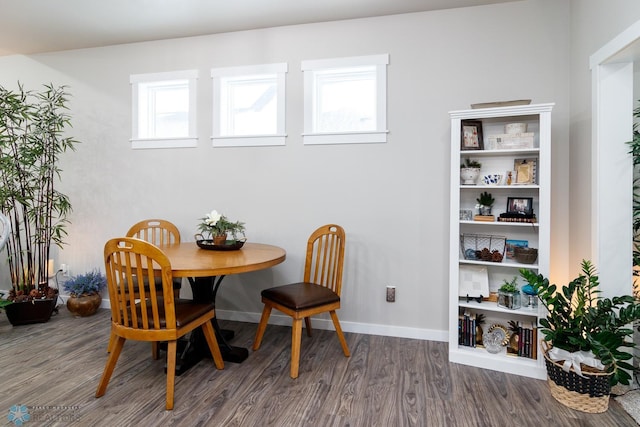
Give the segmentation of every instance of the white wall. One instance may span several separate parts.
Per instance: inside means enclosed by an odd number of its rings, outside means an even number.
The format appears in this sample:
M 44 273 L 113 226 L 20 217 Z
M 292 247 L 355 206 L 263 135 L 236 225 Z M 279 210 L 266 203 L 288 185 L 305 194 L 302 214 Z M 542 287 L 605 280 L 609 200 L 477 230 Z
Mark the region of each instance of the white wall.
M 59 188 L 70 196 L 74 208 L 67 246 L 58 255 L 58 262 L 69 263 L 72 273 L 102 265 L 102 246 L 108 238 L 125 233 L 130 224 L 147 217 L 163 217 L 177 224 L 185 240 L 192 240 L 199 217 L 214 208 L 234 219 L 245 221 L 249 240 L 275 244 L 286 248 L 288 261 L 270 270 L 226 278 L 219 295 L 219 307 L 226 316 L 261 312 L 260 290 L 270 285 L 301 279 L 306 238 L 315 227 L 331 221 L 343 225 L 348 233 L 341 319 L 344 329 L 446 340 L 447 323 L 449 187 L 449 111 L 468 108 L 471 103 L 529 98 L 535 102 L 557 102 L 553 113 L 554 179 L 559 179 L 552 195 L 554 244 L 564 251 L 554 253 L 552 266 L 565 263 L 568 234 L 568 172 L 564 164 L 568 163 L 569 67 L 569 5 L 568 1 L 533 0 L 488 6 L 259 30 L 37 55 L 0 57 L 0 84 L 14 87 L 18 79 L 31 89 L 47 82 L 69 85 L 72 95 L 73 135 L 84 143 L 63 159 L 63 182 Z M 376 145 L 302 146 L 302 60 L 374 54 L 389 53 L 388 106 L 389 143 Z M 281 147 L 211 149 L 210 68 L 287 61 L 287 146 Z M 199 145 L 196 149 L 131 151 L 129 144 L 131 124 L 129 74 L 198 68 Z M 385 285 L 397 286 L 397 303 L 385 303 Z
M 592 158 L 592 72 L 589 67 L 589 57 L 619 34 L 640 19 L 640 2 L 633 0 L 612 0 L 605 2 L 597 0 L 571 0 L 571 89 L 570 146 L 571 154 L 570 173 L 571 239 L 570 246 L 571 250 L 568 270 L 565 274 L 565 280 L 575 277 L 579 271 L 580 260 L 592 257 L 593 253 L 592 242 L 595 236 L 592 236 L 592 197 L 594 193 L 592 178 L 593 171 Z M 630 248 L 631 242 L 621 242 L 620 248 Z M 631 286 L 629 282 L 626 293 L 631 293 Z M 602 254 L 604 259 L 615 254 Z M 607 282 L 602 284 L 606 293 Z M 621 284 L 609 284 L 618 288 Z M 632 106 L 628 108 L 630 115 Z

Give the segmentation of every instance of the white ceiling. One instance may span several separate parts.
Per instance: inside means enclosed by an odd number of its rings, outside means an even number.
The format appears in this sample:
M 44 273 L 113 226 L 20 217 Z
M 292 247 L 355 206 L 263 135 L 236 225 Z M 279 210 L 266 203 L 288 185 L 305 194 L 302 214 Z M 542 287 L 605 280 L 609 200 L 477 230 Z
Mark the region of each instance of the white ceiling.
M 0 56 L 15 54 L 29 54 L 164 39 L 184 37 L 280 26 L 378 16 L 509 2 L 515 0 L 100 0 L 0 0 Z

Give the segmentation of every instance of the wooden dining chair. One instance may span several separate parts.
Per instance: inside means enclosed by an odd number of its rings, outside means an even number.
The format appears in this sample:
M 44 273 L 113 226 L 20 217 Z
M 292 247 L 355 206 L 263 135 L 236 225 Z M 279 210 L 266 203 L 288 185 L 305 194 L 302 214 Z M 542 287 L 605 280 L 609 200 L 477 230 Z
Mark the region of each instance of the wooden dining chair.
M 166 245 L 176 243 L 180 243 L 181 239 L 179 230 L 174 224 L 169 221 L 161 219 L 147 219 L 139 222 L 130 227 L 126 235 L 128 237 L 135 237 L 150 242 L 157 246 Z
M 129 228 L 125 237 L 132 237 L 141 239 L 151 243 L 157 246 L 168 244 L 179 244 L 181 240 L 180 233 L 177 227 L 169 221 L 161 219 L 147 219 L 138 222 Z M 182 278 L 173 278 L 173 287 L 175 296 L 178 297 L 182 284 Z M 153 343 L 152 350 L 154 358 L 158 358 L 158 348 L 157 343 Z M 107 351 L 110 352 L 113 345 L 113 340 L 110 340 Z M 157 282 L 157 291 L 162 292 L 162 284 Z
M 167 341 L 166 394 L 166 410 L 173 409 L 176 362 L 177 340 L 194 329 L 201 327 L 217 369 L 223 369 L 224 364 L 211 321 L 214 316 L 214 307 L 212 303 L 195 303 L 189 300 L 174 299 L 172 283 L 172 271 L 170 261 L 159 248 L 148 242 L 135 238 L 116 238 L 108 241 L 104 248 L 105 267 L 111 308 L 111 336 L 114 342 L 95 396 L 100 397 L 104 395 L 126 339 L 155 342 Z M 156 291 L 155 283 L 162 283 L 162 294 Z M 141 277 L 145 278 L 151 286 L 145 287 Z
M 292 337 L 290 374 L 291 378 L 298 378 L 301 341 L 302 320 L 304 319 L 308 337 L 312 335 L 310 316 L 326 312 L 329 312 L 345 356 L 349 357 L 350 353 L 335 310 L 340 309 L 340 298 L 343 272 L 345 237 L 345 233 L 342 227 L 334 224 L 327 224 L 314 231 L 308 239 L 303 282 L 295 283 L 266 289 L 261 292 L 262 300 L 264 307 L 252 350 L 259 349 L 272 309 L 276 309 L 292 317 Z

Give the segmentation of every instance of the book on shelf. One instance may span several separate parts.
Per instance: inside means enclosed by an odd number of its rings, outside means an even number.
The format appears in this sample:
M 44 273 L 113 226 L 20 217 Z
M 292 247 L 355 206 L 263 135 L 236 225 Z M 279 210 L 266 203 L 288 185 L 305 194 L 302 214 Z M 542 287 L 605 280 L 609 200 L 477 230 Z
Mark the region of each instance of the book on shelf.
M 476 347 L 476 341 L 477 337 L 476 332 L 476 315 L 467 311 L 466 310 L 463 314 L 459 315 L 458 322 L 458 344 L 464 346 L 472 347 Z
M 533 359 L 537 359 L 537 327 L 534 322 L 524 322 L 520 321 L 518 324 L 518 356 Z

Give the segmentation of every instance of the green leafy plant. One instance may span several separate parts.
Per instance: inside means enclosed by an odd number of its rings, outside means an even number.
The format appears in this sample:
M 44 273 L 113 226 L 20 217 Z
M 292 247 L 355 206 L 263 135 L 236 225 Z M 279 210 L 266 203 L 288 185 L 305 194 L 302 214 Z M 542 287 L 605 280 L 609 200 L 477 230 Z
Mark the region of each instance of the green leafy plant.
M 17 301 L 55 296 L 56 290 L 48 287 L 48 262 L 52 243 L 62 247 L 66 234 L 67 216 L 71 210 L 71 205 L 67 196 L 56 190 L 55 184 L 61 172 L 58 166 L 60 157 L 67 149 L 73 149 L 77 141 L 64 135 L 66 128 L 70 126 L 70 117 L 66 114 L 68 98 L 66 88 L 47 85 L 39 92 L 26 91 L 19 83 L 18 91 L 12 91 L 0 86 L 0 211 L 9 218 L 11 229 L 5 249 L 7 254 L 12 287 L 8 299 Z
M 198 230 L 205 235 L 210 235 L 211 237 L 228 235 L 226 234 L 230 233 L 235 241 L 238 239 L 238 233 L 244 233 L 245 228 L 244 223 L 239 221 L 235 222 L 229 221 L 227 217 L 219 213 L 215 209 L 200 220 L 202 221 L 198 226 Z
M 513 276 L 515 277 L 510 281 L 504 279 L 504 283 L 503 284 L 499 289 L 499 291 L 513 293 L 518 292 L 517 280 L 517 276 Z
M 480 169 L 482 164 L 475 160 L 471 160 L 470 158 L 465 158 L 465 162 L 460 165 L 461 170 L 463 168 L 469 168 Z
M 68 279 L 63 285 L 63 289 L 72 295 L 78 297 L 84 295 L 89 295 L 99 293 L 104 290 L 107 284 L 106 277 L 97 269 L 87 273 L 76 275 Z
M 477 203 L 482 206 L 489 207 L 491 207 L 495 201 L 491 194 L 485 191 L 480 194 L 479 198 L 476 199 Z
M 633 139 L 627 142 L 630 148 L 630 153 L 632 154 L 634 170 L 633 201 L 632 209 L 633 217 L 632 225 L 633 229 L 633 267 L 633 276 L 640 277 L 640 173 L 637 172 L 640 165 L 640 132 L 638 129 L 638 122 L 634 122 L 633 129 Z M 640 280 L 634 280 L 634 296 L 640 300 Z M 640 119 L 640 107 L 636 107 L 633 114 L 635 119 Z
M 539 299 L 548 311 L 547 317 L 539 320 L 546 340 L 554 346 L 569 352 L 584 351 L 592 351 L 596 358 L 604 365 L 607 372 L 611 372 L 610 382 L 613 386 L 618 383 L 628 384 L 632 376 L 625 370 L 633 371 L 633 366 L 626 361 L 632 359 L 632 354 L 624 349 L 634 348 L 635 344 L 627 339 L 634 331 L 627 326 L 640 318 L 640 306 L 631 295 L 617 296 L 609 299 L 601 297 L 598 288 L 599 282 L 595 267 L 587 260 L 582 260 L 582 273 L 567 285 L 561 288 L 549 283 L 548 279 L 527 269 L 521 269 L 520 274 L 536 291 Z

